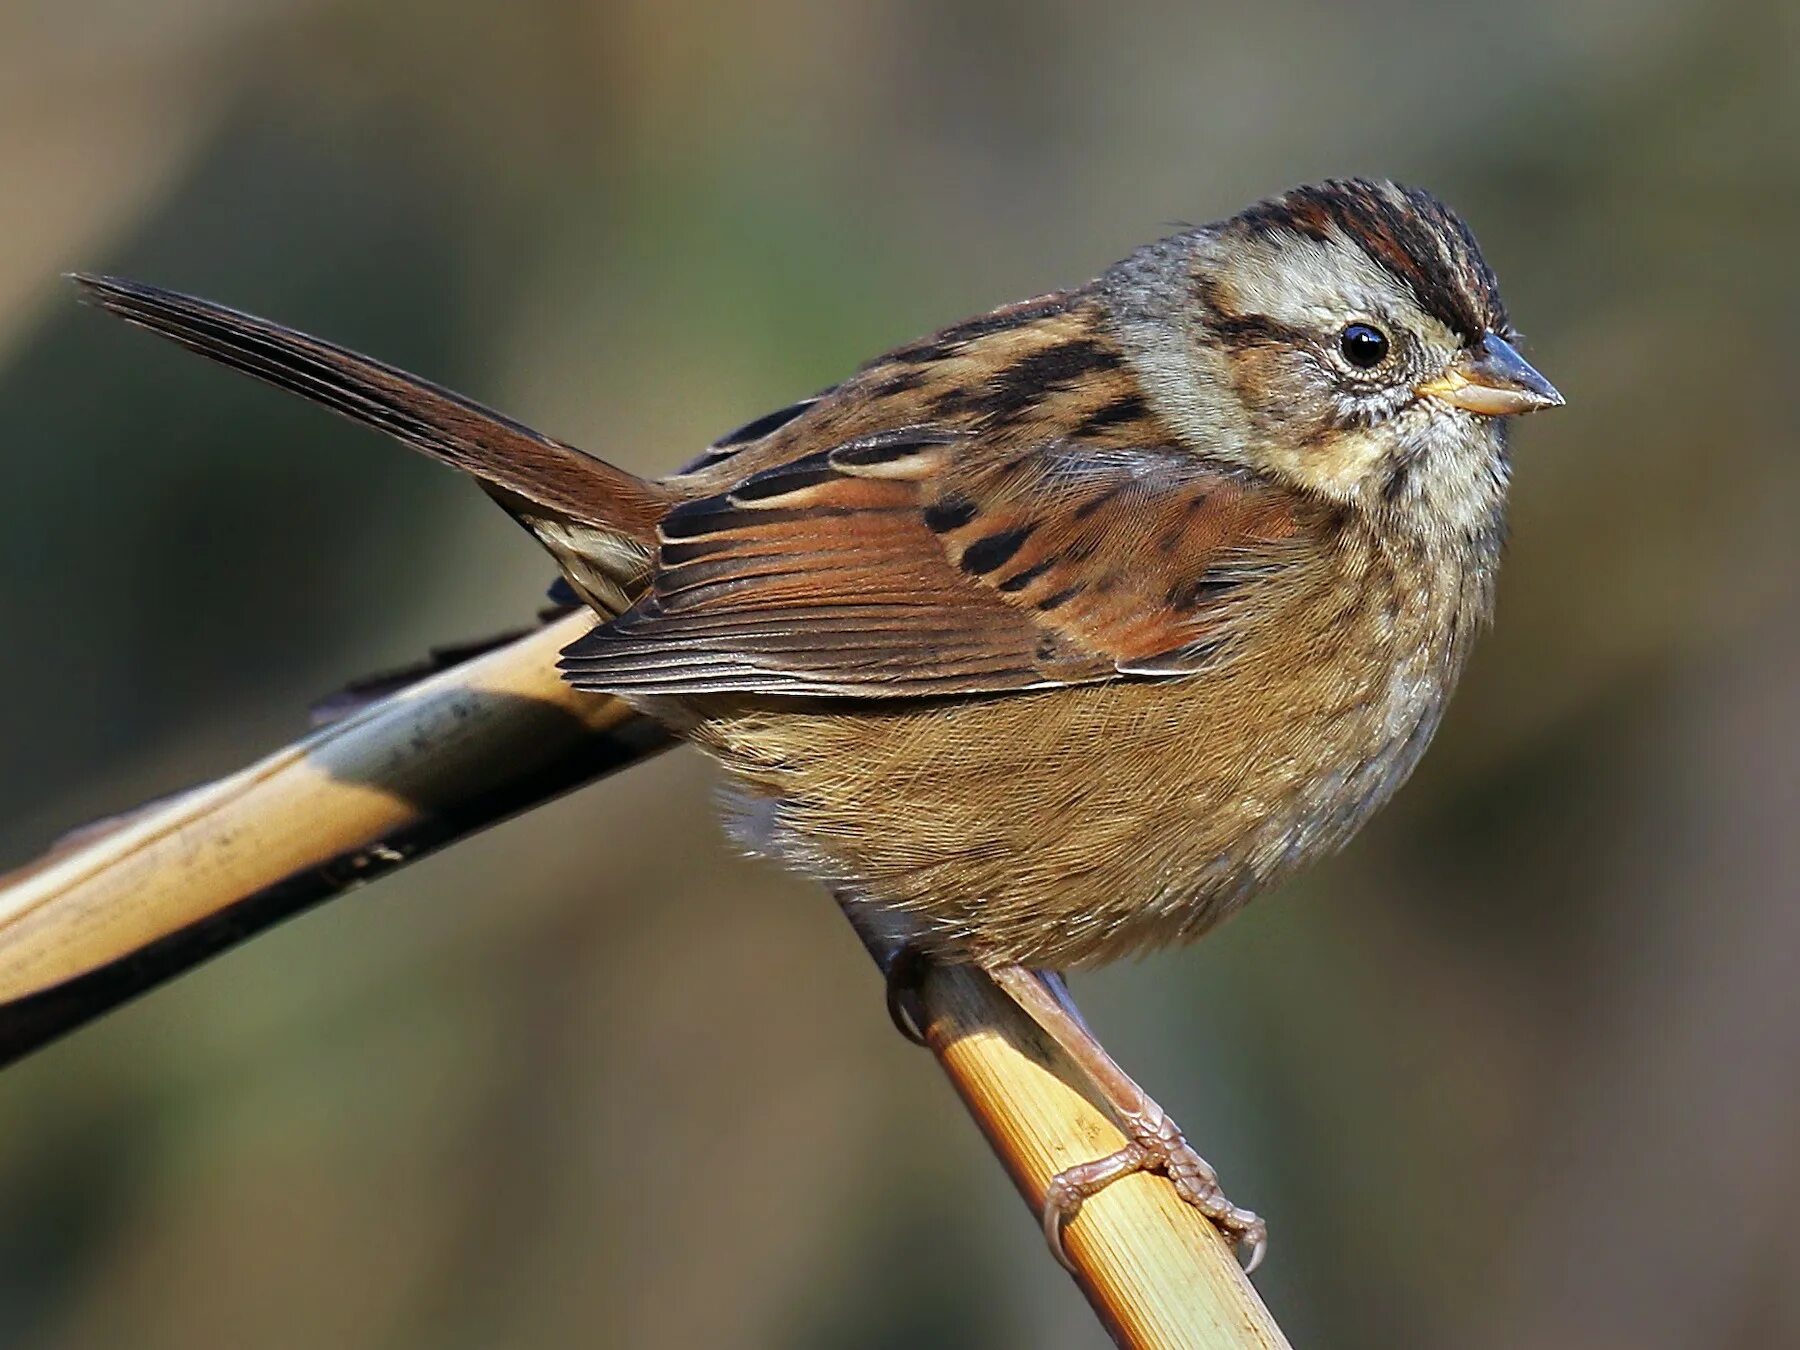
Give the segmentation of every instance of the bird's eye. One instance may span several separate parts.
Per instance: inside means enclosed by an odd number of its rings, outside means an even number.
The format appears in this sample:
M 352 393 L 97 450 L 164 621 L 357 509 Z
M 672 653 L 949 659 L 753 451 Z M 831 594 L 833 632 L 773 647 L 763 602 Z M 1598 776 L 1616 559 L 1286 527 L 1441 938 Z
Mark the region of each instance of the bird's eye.
M 1352 323 L 1343 330 L 1339 337 L 1340 352 L 1351 365 L 1360 369 L 1370 369 L 1380 364 L 1388 355 L 1390 348 L 1389 338 L 1378 329 L 1366 323 Z

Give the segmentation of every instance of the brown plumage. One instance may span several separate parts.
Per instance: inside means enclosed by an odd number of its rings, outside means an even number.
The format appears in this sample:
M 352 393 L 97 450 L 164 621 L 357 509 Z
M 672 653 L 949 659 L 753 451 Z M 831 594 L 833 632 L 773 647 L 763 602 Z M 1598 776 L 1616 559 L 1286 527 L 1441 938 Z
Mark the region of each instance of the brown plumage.
M 1231 219 L 1145 247 L 1089 285 L 1006 307 L 887 353 L 827 392 L 747 425 L 659 484 L 643 482 L 397 370 L 207 302 L 108 278 L 82 281 L 95 302 L 189 347 L 371 424 L 469 473 L 546 544 L 577 593 L 608 618 L 562 662 L 576 686 L 625 698 L 706 749 L 732 776 L 735 828 L 748 843 L 820 878 L 935 958 L 1060 969 L 1194 936 L 1304 861 L 1341 844 L 1413 768 L 1491 605 L 1508 465 L 1502 417 L 1561 400 L 1517 355 L 1495 282 L 1466 225 L 1428 194 L 1360 180 L 1294 190 Z M 1211 1214 L 1250 1232 L 1210 1181 L 1156 1156 Z M 1135 1098 L 1117 1105 L 1128 1123 L 1161 1114 Z

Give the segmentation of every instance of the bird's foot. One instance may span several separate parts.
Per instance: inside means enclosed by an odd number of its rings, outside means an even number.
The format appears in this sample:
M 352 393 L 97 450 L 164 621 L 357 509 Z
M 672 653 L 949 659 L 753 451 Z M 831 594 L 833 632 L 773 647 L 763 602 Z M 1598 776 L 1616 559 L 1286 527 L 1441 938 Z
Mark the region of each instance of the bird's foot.
M 1048 1182 L 1042 1214 L 1043 1229 L 1052 1252 L 1063 1265 L 1070 1265 L 1061 1236 L 1084 1202 L 1112 1183 L 1137 1172 L 1150 1171 L 1165 1175 L 1180 1198 L 1213 1222 L 1242 1254 L 1247 1272 L 1257 1269 L 1267 1248 L 1267 1225 L 1253 1212 L 1235 1205 L 1224 1195 L 1213 1168 L 1186 1141 L 1178 1125 L 1116 1063 L 1086 1025 L 1058 974 L 1041 974 L 1021 966 L 991 966 L 987 972 L 1087 1076 L 1126 1138 L 1126 1146 L 1109 1155 L 1062 1170 Z
M 1179 1197 L 1213 1222 L 1242 1255 L 1246 1272 L 1254 1272 L 1262 1262 L 1267 1246 L 1267 1224 L 1253 1212 L 1233 1204 L 1222 1191 L 1215 1170 L 1187 1142 L 1175 1122 L 1152 1101 L 1145 1097 L 1133 1113 L 1118 1112 L 1128 1143 L 1112 1154 L 1065 1169 L 1052 1177 L 1046 1189 L 1042 1213 L 1043 1232 L 1054 1256 L 1066 1267 L 1070 1264 L 1062 1242 L 1063 1227 L 1077 1215 L 1083 1202 L 1117 1180 L 1141 1171 L 1159 1172 L 1169 1180 Z

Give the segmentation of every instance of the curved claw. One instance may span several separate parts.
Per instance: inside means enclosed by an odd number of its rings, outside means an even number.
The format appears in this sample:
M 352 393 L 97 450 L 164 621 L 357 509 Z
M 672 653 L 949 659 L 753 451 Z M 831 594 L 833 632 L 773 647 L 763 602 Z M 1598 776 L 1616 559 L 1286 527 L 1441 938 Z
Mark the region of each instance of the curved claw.
M 929 959 L 917 948 L 907 945 L 897 950 L 884 969 L 886 1008 L 894 1027 L 904 1039 L 921 1047 L 927 1047 L 928 1043 L 918 998 Z
M 1246 1275 L 1253 1274 L 1262 1263 L 1268 1248 L 1266 1225 L 1260 1218 L 1253 1216 L 1255 1226 L 1244 1231 L 1237 1239 L 1237 1246 L 1241 1250 L 1248 1244 L 1249 1255 L 1243 1266 Z
M 1062 1240 L 1063 1227 L 1078 1214 L 1085 1200 L 1120 1178 L 1153 1166 L 1151 1152 L 1133 1141 L 1112 1154 L 1064 1169 L 1051 1178 L 1046 1188 L 1041 1220 L 1047 1243 L 1053 1255 L 1066 1270 L 1076 1273 Z
M 1052 1192 L 1047 1192 L 1045 1203 L 1041 1215 L 1041 1224 L 1048 1248 L 1060 1266 L 1072 1275 L 1077 1274 L 1076 1269 L 1066 1250 L 1062 1238 L 1063 1226 L 1080 1210 L 1080 1199 L 1062 1203 L 1052 1198 Z

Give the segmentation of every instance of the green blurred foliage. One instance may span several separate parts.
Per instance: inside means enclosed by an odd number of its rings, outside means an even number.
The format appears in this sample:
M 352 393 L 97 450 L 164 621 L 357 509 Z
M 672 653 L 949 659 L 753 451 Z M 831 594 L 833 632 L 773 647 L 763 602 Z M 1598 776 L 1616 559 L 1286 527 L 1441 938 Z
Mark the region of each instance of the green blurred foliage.
M 720 430 L 826 383 L 881 347 L 998 302 L 1089 276 L 1138 241 L 1326 173 L 1384 173 L 1432 186 L 1474 221 L 1537 360 L 1571 405 L 1519 429 L 1513 543 L 1498 622 L 1416 783 L 1348 852 L 1195 949 L 1083 979 L 1077 989 L 1107 1039 L 1275 1230 L 1263 1291 L 1298 1345 L 1758 1347 L 1800 1342 L 1800 1005 L 1795 788 L 1800 779 L 1800 460 L 1793 400 L 1799 17 L 1792 2 L 1254 4 L 655 3 L 29 0 L 0 9 L 0 631 L 0 860 L 24 859 L 65 825 L 220 772 L 297 732 L 309 697 L 438 642 L 510 625 L 534 608 L 547 566 L 475 491 L 376 437 L 73 309 L 59 270 L 117 269 L 242 305 L 404 364 L 642 471 L 671 467 Z M 1101 1335 L 931 1067 L 887 1030 L 872 971 L 822 894 L 731 856 L 710 819 L 708 771 L 682 755 L 559 803 L 282 929 L 0 1076 L 0 1344 L 23 1347 L 1094 1346 Z

